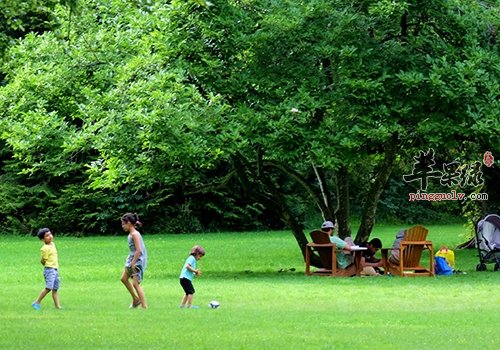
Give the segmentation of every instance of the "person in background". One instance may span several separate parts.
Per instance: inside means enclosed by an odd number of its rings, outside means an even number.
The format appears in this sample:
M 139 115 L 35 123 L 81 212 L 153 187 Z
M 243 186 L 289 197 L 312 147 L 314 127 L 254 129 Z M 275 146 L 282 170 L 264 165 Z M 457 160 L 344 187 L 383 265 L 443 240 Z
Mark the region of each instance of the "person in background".
M 405 229 L 401 229 L 396 235 L 396 236 L 391 249 L 391 253 L 388 259 L 393 264 L 397 265 L 399 264 L 400 250 L 400 244 L 404 237 L 404 233 Z
M 383 260 L 375 257 L 376 253 L 382 248 L 382 244 L 381 240 L 377 238 L 373 238 L 373 239 L 367 242 L 362 242 L 358 246 L 368 248 L 362 254 L 361 265 L 363 269 L 361 273 L 362 275 L 373 276 L 384 274 L 380 267 L 384 266 Z
M 346 241 L 334 234 L 335 225 L 330 221 L 324 221 L 321 227 L 322 231 L 323 231 L 329 234 L 331 243 L 333 243 L 337 246 L 335 247 L 343 251 L 336 254 L 337 263 L 338 267 L 342 269 L 346 269 L 348 267 L 353 264 L 353 259 L 351 253 L 350 255 L 351 248 L 353 244 Z

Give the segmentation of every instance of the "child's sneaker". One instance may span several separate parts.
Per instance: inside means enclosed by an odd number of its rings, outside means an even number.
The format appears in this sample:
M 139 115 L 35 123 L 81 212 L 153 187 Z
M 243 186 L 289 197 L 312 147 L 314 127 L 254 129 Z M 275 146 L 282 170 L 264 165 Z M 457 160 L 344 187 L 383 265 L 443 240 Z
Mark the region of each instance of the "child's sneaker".
M 41 310 L 41 305 L 35 302 L 34 301 L 31 305 L 33 308 L 34 309 L 38 311 Z
M 194 309 L 198 309 L 201 307 L 193 305 L 188 308 Z

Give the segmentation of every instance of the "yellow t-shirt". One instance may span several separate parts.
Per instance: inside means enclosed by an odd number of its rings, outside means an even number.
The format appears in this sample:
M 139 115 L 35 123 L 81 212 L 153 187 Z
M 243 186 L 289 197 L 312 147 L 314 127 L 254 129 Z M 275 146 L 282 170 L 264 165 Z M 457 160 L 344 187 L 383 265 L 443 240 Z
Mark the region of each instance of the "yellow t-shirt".
M 45 261 L 44 267 L 48 267 L 53 268 L 58 268 L 58 255 L 57 250 L 53 242 L 50 244 L 44 244 L 40 250 L 41 252 L 41 259 Z

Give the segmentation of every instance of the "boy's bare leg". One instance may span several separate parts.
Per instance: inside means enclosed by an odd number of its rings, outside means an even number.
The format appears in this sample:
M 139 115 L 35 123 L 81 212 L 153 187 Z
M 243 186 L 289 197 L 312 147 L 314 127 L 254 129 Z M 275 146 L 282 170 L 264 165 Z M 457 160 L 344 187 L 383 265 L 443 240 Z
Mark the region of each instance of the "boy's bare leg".
M 44 298 L 51 290 L 46 288 L 45 288 L 40 294 L 36 301 L 37 304 L 40 304 Z
M 57 309 L 61 309 L 62 308 L 60 304 L 58 292 L 57 290 L 53 290 L 52 292 L 52 296 L 54 303 L 54 304 Z

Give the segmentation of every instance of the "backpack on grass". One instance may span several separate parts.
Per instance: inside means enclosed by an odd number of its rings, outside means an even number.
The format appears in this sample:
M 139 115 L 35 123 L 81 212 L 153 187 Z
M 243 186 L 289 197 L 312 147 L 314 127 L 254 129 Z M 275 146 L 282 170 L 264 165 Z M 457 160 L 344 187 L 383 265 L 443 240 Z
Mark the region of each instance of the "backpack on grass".
M 455 268 L 455 255 L 453 250 L 449 249 L 448 248 L 447 246 L 443 245 L 435 255 L 436 256 L 440 256 L 445 258 L 449 266 L 453 269 Z
M 438 275 L 450 275 L 453 273 L 453 269 L 448 265 L 447 261 L 444 257 L 440 256 L 435 256 L 435 274 Z

